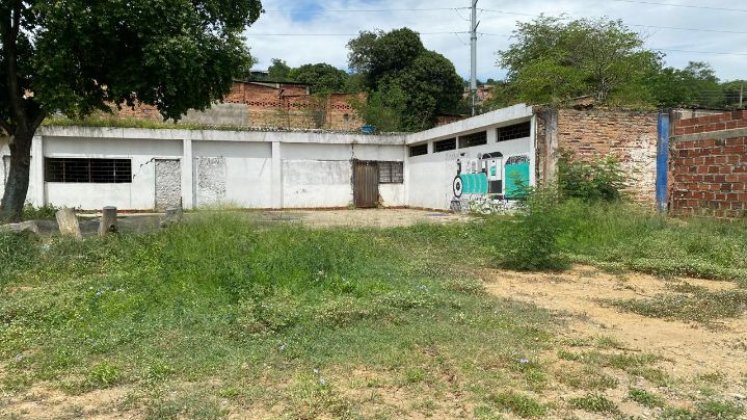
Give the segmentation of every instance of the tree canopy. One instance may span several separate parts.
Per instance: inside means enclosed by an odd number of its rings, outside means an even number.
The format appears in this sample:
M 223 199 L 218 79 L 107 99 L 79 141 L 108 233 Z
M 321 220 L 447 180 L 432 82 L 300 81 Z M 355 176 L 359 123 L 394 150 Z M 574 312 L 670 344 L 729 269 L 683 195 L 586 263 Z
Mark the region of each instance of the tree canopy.
M 11 137 L 11 170 L 2 201 L 3 218 L 18 218 L 27 193 L 31 137 L 46 116 L 57 111 L 77 118 L 96 110 L 109 110 L 109 104 L 132 104 L 136 102 L 153 105 L 167 118 L 179 119 L 188 109 L 204 109 L 229 91 L 234 77 L 248 69 L 252 59 L 242 37 L 244 29 L 258 19 L 262 10 L 260 0 L 16 0 L 0 2 L 0 125 Z
M 645 87 L 647 78 L 657 73 L 661 66 L 661 54 L 643 48 L 643 41 L 638 34 L 628 29 L 620 20 L 590 20 L 586 19 L 567 21 L 562 18 L 541 16 L 532 21 L 519 24 L 513 35 L 515 42 L 507 49 L 498 52 L 498 64 L 509 72 L 507 79 L 520 100 L 538 103 L 551 103 L 586 95 L 593 95 L 597 100 L 607 103 L 624 102 L 629 103 L 650 101 L 650 91 Z
M 321 94 L 346 91 L 349 77 L 348 73 L 329 64 L 323 63 L 305 64 L 297 68 L 292 69 L 289 74 L 289 78 L 298 82 L 310 85 L 310 89 L 313 94 Z
M 362 76 L 363 83 L 369 94 L 369 101 L 361 112 L 367 121 L 381 128 L 410 131 L 433 127 L 437 113 L 451 112 L 457 107 L 461 99 L 463 90 L 463 80 L 457 73 L 452 63 L 442 55 L 426 49 L 421 42 L 419 34 L 407 28 L 403 28 L 387 32 L 361 32 L 358 37 L 348 42 L 350 68 Z

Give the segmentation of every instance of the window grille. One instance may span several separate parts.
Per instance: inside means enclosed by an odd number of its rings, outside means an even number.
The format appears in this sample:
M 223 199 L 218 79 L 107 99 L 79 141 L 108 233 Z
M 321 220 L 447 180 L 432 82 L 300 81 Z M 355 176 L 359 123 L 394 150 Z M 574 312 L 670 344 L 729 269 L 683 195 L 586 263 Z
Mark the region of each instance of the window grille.
M 454 150 L 456 149 L 456 138 L 451 138 L 449 139 L 442 140 L 434 142 L 434 152 L 441 152 L 445 151 Z
M 409 156 L 411 157 L 424 155 L 428 154 L 428 143 L 414 146 L 410 146 L 409 151 Z
M 531 131 L 531 123 L 529 122 L 522 123 L 498 128 L 497 131 L 497 139 L 499 142 L 504 141 L 523 138 L 530 137 Z
M 384 184 L 399 184 L 403 183 L 403 162 L 392 161 L 390 162 L 378 162 L 379 176 L 379 183 Z
M 45 182 L 72 183 L 132 183 L 132 164 L 130 159 L 100 159 L 78 158 L 45 158 Z
M 459 147 L 462 148 L 472 147 L 487 144 L 487 132 L 483 131 L 459 137 Z

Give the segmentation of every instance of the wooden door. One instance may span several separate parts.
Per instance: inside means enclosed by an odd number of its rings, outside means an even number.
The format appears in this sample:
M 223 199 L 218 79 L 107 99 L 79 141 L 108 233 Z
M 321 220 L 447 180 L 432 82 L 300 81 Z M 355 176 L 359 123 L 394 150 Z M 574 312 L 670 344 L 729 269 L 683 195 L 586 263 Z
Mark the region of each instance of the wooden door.
M 353 178 L 354 205 L 358 208 L 372 208 L 378 206 L 379 192 L 378 188 L 379 180 L 378 166 L 377 162 L 371 161 L 354 161 L 353 166 L 354 171 Z

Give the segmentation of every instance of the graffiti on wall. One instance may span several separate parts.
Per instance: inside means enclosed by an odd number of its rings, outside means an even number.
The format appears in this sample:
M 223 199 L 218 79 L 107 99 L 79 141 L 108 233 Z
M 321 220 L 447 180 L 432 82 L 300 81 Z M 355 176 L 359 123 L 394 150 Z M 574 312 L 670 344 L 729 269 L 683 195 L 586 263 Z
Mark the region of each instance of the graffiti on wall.
M 504 156 L 500 151 L 491 153 L 479 153 L 475 158 L 459 157 L 456 162 L 456 174 L 452 182 L 453 197 L 449 207 L 454 211 L 471 210 L 481 212 L 485 212 L 496 206 L 500 206 L 507 200 L 518 199 L 522 197 L 526 187 L 529 183 L 529 157 L 524 155 L 510 157 L 504 160 Z

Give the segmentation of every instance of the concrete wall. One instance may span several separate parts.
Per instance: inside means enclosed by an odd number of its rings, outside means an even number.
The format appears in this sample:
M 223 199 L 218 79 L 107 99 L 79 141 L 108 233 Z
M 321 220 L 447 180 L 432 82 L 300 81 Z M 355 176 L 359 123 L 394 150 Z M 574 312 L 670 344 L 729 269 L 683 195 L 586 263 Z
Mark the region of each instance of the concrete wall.
M 670 213 L 677 215 L 709 215 L 728 218 L 739 218 L 747 216 L 747 111 L 737 111 L 716 115 L 675 121 L 673 127 L 675 136 L 670 140 L 670 176 L 671 180 Z
M 175 201 L 169 195 L 179 193 L 184 208 L 201 207 L 281 208 L 345 207 L 353 203 L 352 166 L 355 159 L 377 161 L 404 161 L 405 137 L 306 132 L 186 130 L 161 130 L 67 127 L 43 127 L 35 139 L 32 154 L 31 186 L 27 201 L 39 207 L 46 204 L 96 210 L 110 204 L 121 209 L 148 210 L 155 208 L 158 196 L 167 201 Z M 132 182 L 117 184 L 44 182 L 44 159 L 37 160 L 37 156 L 52 158 L 117 158 L 132 159 Z M 406 206 L 405 183 L 381 185 L 381 201 L 384 206 Z M 9 154 L 5 145 L 0 142 L 0 155 Z M 0 164 L 0 175 L 4 176 L 5 168 Z M 162 173 L 157 180 L 157 166 Z
M 453 184 L 457 175 L 459 161 L 462 165 L 462 173 L 474 172 L 472 166 L 477 166 L 479 157 L 487 153 L 499 153 L 503 155 L 498 173 L 502 181 L 506 180 L 505 163 L 510 157 L 526 156 L 534 173 L 533 167 L 535 163 L 533 135 L 525 138 L 498 142 L 496 128 L 533 120 L 533 110 L 523 104 L 488 113 L 472 118 L 437 127 L 433 129 L 408 136 L 407 141 L 408 146 L 427 144 L 429 153 L 425 155 L 408 157 L 406 161 L 405 174 L 407 182 L 407 202 L 409 206 L 422 208 L 447 209 L 466 209 L 472 201 L 484 198 L 482 193 L 472 194 L 466 193 L 459 197 L 455 197 Z M 482 131 L 487 131 L 487 144 L 473 147 L 461 148 L 457 139 L 457 149 L 441 152 L 435 152 L 433 143 L 440 140 L 458 137 Z M 529 181 L 532 186 L 535 182 L 533 174 Z

